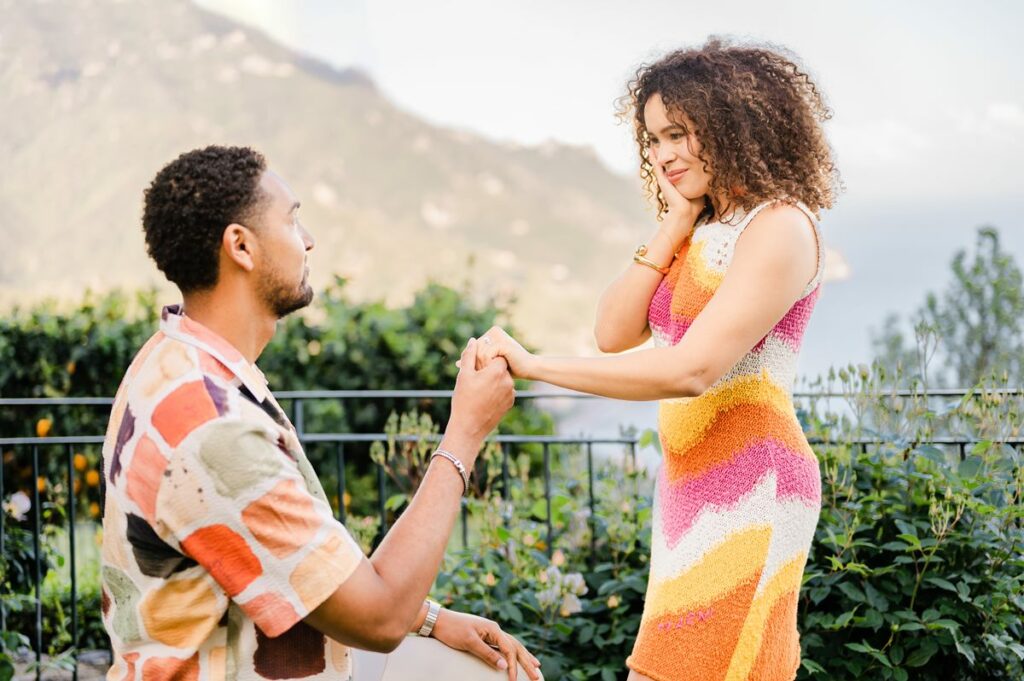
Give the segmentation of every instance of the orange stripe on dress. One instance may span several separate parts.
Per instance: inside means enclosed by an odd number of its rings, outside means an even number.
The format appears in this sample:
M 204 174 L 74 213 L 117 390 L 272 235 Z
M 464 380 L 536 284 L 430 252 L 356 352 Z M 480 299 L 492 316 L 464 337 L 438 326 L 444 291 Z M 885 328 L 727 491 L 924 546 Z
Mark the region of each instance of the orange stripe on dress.
M 759 580 L 759 571 L 721 597 L 693 610 L 673 612 L 644 620 L 632 655 L 627 662 L 630 667 L 640 673 L 660 677 L 671 670 L 671 678 L 687 679 L 687 670 L 700 670 L 702 679 L 723 679 L 727 672 Z
M 670 481 L 696 477 L 727 461 L 753 442 L 770 436 L 792 450 L 805 453 L 809 458 L 813 455 L 798 422 L 792 414 L 783 414 L 771 404 L 740 404 L 719 413 L 712 425 L 686 447 L 675 447 L 670 434 L 663 436 L 662 443 L 664 454 L 665 474 Z

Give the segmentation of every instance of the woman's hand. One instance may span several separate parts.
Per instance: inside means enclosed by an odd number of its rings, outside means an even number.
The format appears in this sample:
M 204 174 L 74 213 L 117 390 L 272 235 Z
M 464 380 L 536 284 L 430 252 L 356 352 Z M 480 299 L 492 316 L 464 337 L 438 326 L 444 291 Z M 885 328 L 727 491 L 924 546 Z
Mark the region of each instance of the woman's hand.
M 647 146 L 648 159 L 652 165 L 655 176 L 668 210 L 663 221 L 663 228 L 667 229 L 677 251 L 684 240 L 692 230 L 706 203 L 704 196 L 692 199 L 685 198 L 668 178 L 662 165 L 658 160 L 656 149 L 652 146 Z
M 522 665 L 531 680 L 536 681 L 541 678 L 539 660 L 526 650 L 522 643 L 508 633 L 502 631 L 497 623 L 474 615 L 442 609 L 430 635 L 451 648 L 472 654 L 498 670 L 507 670 L 510 681 L 516 681 L 518 673 L 518 666 Z
M 509 370 L 514 377 L 526 379 L 536 379 L 535 368 L 537 361 L 537 357 L 524 349 L 521 345 L 500 327 L 495 326 L 479 338 L 477 352 L 477 369 L 481 370 L 497 358 L 502 358 L 507 362 Z M 461 369 L 461 361 L 456 363 Z

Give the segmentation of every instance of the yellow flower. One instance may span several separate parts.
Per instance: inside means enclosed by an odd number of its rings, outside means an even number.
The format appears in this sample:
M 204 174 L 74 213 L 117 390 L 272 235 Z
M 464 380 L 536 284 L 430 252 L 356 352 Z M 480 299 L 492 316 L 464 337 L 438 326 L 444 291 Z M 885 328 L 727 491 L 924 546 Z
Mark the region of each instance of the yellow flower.
M 46 437 L 49 433 L 52 427 L 52 420 L 48 418 L 42 418 L 37 422 L 36 427 L 36 433 L 38 437 Z
M 551 563 L 557 567 L 563 566 L 566 562 L 566 558 L 564 552 L 560 549 L 556 549 L 553 553 L 551 560 Z
M 80 453 L 76 453 L 73 458 L 74 469 L 80 472 L 84 471 L 87 467 L 88 462 L 86 456 Z
M 93 487 L 97 487 L 100 482 L 100 476 L 98 471 L 94 470 L 91 470 L 86 473 L 85 479 L 88 486 Z
M 621 604 L 621 600 L 619 596 L 614 594 L 609 597 L 607 601 L 607 605 L 609 609 L 613 609 L 617 607 Z
M 493 587 L 496 585 L 497 581 L 495 577 L 492 573 L 486 573 L 484 580 L 485 585 L 489 587 Z

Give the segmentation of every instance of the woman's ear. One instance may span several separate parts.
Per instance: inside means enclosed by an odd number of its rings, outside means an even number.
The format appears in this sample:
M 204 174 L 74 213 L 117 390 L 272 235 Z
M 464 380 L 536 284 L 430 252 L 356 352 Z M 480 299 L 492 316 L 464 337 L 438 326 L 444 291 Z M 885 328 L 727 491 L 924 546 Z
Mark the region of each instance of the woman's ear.
M 248 272 L 252 271 L 255 266 L 254 256 L 255 236 L 252 231 L 240 224 L 232 223 L 225 228 L 222 238 L 222 250 L 225 255 L 240 268 Z

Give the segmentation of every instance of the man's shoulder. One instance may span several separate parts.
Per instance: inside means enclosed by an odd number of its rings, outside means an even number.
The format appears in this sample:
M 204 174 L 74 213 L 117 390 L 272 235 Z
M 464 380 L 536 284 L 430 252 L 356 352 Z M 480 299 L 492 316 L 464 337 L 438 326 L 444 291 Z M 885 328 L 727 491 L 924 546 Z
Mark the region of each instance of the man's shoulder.
M 140 350 L 127 371 L 114 404 L 111 420 L 123 423 L 127 417 L 134 425 L 133 429 L 152 429 L 169 448 L 175 448 L 194 431 L 210 421 L 227 418 L 259 418 L 259 410 L 244 409 L 245 399 L 241 389 L 242 383 L 232 370 L 212 353 L 180 339 L 158 332 Z

